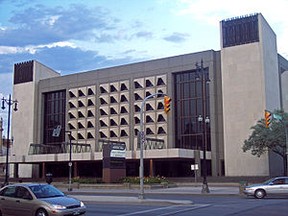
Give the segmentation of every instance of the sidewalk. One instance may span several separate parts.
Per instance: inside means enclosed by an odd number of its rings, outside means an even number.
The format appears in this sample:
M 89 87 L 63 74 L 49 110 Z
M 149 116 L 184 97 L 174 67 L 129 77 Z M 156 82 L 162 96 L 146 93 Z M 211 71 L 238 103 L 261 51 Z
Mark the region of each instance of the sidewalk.
M 132 203 L 158 203 L 175 204 L 179 204 L 186 205 L 194 203 L 190 200 L 180 200 L 158 199 L 139 199 L 138 197 L 140 192 L 139 188 L 127 189 L 129 188 L 121 188 L 107 187 L 103 188 L 93 187 L 92 184 L 89 188 L 85 187 L 75 188 L 68 193 L 67 188 L 59 187 L 62 191 L 85 202 L 90 201 L 102 202 L 123 203 L 127 202 Z M 218 195 L 239 195 L 239 186 L 209 186 L 210 193 L 206 194 L 201 193 L 202 185 L 192 186 L 186 186 L 177 186 L 169 188 L 144 189 L 144 197 L 148 194 L 172 194 L 199 195 L 205 195 L 209 196 Z

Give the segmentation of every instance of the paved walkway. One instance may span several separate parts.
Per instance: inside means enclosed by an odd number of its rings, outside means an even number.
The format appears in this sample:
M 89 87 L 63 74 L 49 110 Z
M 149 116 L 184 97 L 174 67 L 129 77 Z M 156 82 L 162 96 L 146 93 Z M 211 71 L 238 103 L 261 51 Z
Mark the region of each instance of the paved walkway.
M 78 198 L 83 201 L 109 202 L 116 203 L 123 203 L 127 202 L 132 203 L 155 203 L 180 204 L 193 204 L 192 200 L 180 200 L 158 199 L 145 199 L 147 198 L 142 199 L 138 198 L 140 191 L 139 189 L 129 189 L 121 188 L 117 189 L 113 188 L 108 188 L 102 189 L 90 187 L 91 188 L 75 188 L 70 192 L 67 191 L 67 188 L 60 187 L 60 189 L 71 196 Z M 144 191 L 144 198 L 146 194 L 176 194 L 207 195 L 211 196 L 216 195 L 239 195 L 239 187 L 235 186 L 215 186 L 209 187 L 210 193 L 206 194 L 201 193 L 202 186 L 175 186 L 177 187 L 168 188 L 146 189 Z

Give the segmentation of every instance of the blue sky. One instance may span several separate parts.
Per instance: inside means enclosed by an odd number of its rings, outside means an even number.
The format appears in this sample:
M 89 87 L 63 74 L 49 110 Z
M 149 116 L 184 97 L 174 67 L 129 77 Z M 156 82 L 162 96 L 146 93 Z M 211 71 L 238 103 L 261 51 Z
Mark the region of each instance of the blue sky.
M 220 50 L 219 22 L 224 19 L 261 12 L 277 35 L 279 53 L 288 59 L 288 0 L 280 0 L 267 1 L 259 0 L 244 0 L 240 1 L 226 0 L 98 0 L 0 0 L 0 97 L 6 96 L 12 92 L 12 80 L 13 64 L 20 62 L 34 59 L 61 73 L 62 75 L 106 67 L 153 59 L 212 49 Z

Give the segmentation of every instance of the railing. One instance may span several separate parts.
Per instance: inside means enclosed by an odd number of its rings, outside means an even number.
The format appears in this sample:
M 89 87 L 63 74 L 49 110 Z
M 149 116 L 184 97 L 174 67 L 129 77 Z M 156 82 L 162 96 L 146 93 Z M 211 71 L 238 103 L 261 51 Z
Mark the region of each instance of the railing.
M 28 155 L 48 154 L 52 154 L 69 153 L 70 151 L 70 147 L 69 143 L 64 143 L 66 142 L 62 143 L 50 145 L 40 144 L 30 144 Z M 71 142 L 72 149 L 72 153 L 78 153 L 91 152 L 91 146 L 90 144 L 72 143 Z

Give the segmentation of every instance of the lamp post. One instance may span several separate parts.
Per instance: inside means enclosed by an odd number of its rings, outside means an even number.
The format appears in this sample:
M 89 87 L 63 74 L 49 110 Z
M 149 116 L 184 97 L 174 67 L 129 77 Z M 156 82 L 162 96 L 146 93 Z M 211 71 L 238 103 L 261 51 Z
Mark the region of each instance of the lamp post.
M 72 137 L 71 133 L 73 132 L 69 131 L 65 131 L 67 134 L 68 132 L 69 142 L 69 164 L 68 162 L 69 170 L 69 178 L 68 183 L 69 181 L 68 186 L 68 191 L 72 191 L 71 182 L 72 184 L 72 144 L 71 139 L 72 139 L 71 135 Z
M 198 117 L 198 121 L 202 127 L 202 131 L 204 138 L 202 143 L 203 145 L 203 176 L 202 193 L 210 193 L 210 192 L 207 181 L 207 162 L 206 157 L 207 137 L 207 126 L 210 122 L 209 116 L 207 115 L 206 98 L 206 84 L 210 82 L 209 77 L 206 76 L 203 65 L 203 60 L 201 60 L 201 66 L 199 67 L 197 63 L 196 64 L 196 68 L 201 82 L 202 92 L 202 115 L 199 115 Z M 200 68 L 200 72 L 199 71 Z
M 12 94 L 10 94 L 8 99 L 7 99 L 3 97 L 2 100 L 2 105 L 1 107 L 4 111 L 5 107 L 5 102 L 8 106 L 8 119 L 7 130 L 6 147 L 6 165 L 5 178 L 4 185 L 8 185 L 9 183 L 9 155 L 10 137 L 10 123 L 11 107 L 14 103 L 14 111 L 16 111 L 18 110 L 17 106 L 18 102 L 17 100 L 12 100 L 11 95 Z
M 140 131 L 139 135 L 140 141 L 140 165 L 139 169 L 140 187 L 140 192 L 138 198 L 140 199 L 144 199 L 144 167 L 143 150 L 145 142 L 145 136 L 143 119 L 143 113 L 145 104 L 147 100 L 154 97 L 158 95 L 164 96 L 167 94 L 159 93 L 155 93 L 150 95 L 145 98 L 144 99 L 141 104 L 140 117 Z

